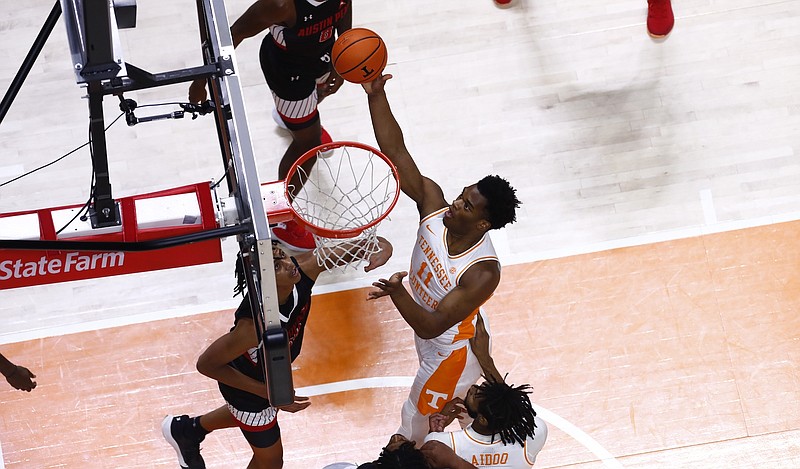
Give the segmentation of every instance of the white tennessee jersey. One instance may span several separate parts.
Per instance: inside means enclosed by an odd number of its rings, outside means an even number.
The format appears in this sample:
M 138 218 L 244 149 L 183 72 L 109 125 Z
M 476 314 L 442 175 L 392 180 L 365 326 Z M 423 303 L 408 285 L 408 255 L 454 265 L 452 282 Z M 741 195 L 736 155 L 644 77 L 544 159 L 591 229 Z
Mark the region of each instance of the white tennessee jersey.
M 446 239 L 447 231 L 443 223 L 444 214 L 448 208 L 444 207 L 421 220 L 412 254 L 409 275 L 409 283 L 414 300 L 428 311 L 435 311 L 442 300 L 458 283 L 462 274 L 477 263 L 485 261 L 499 262 L 490 238 L 487 233 L 474 245 L 463 253 L 453 256 L 449 255 Z M 430 340 L 436 345 L 451 348 L 460 342 L 468 340 L 474 336 L 477 310 L 461 322 L 456 324 L 437 337 Z
M 529 469 L 533 467 L 536 457 L 541 450 L 545 443 L 548 433 L 546 423 L 537 416 L 534 420 L 536 426 L 534 438 L 527 438 L 523 446 L 517 443 L 510 445 L 504 445 L 497 434 L 494 440 L 489 436 L 479 434 L 473 430 L 471 424 L 462 430 L 451 432 L 436 432 L 428 434 L 424 441 L 437 440 L 449 446 L 458 456 L 479 468 Z

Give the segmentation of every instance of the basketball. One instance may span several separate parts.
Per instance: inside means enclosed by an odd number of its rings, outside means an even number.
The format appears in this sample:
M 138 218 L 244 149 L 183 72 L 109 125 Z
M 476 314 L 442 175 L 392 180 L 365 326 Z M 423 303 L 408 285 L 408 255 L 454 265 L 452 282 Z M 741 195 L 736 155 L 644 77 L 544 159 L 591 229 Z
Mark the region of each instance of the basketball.
M 377 33 L 365 28 L 351 28 L 338 37 L 333 46 L 331 56 L 334 69 L 347 81 L 354 83 L 364 83 L 372 80 L 379 76 L 386 66 L 388 57 L 386 45 Z

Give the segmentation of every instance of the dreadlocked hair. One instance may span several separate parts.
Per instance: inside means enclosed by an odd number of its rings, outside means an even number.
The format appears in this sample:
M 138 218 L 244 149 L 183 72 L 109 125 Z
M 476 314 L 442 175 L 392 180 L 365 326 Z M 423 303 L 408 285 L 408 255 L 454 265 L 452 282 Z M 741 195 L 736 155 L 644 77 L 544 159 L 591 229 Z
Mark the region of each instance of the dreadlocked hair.
M 488 423 L 488 428 L 492 433 L 492 440 L 495 435 L 499 435 L 504 445 L 517 443 L 523 446 L 527 437 L 533 437 L 536 426 L 534 420 L 536 413 L 532 407 L 528 394 L 530 394 L 532 389 L 528 384 L 517 386 L 489 380 L 485 382 L 478 387 L 476 395 L 482 398 L 478 404 L 478 412 L 486 418 Z
M 403 442 L 397 449 L 388 452 L 384 447 L 378 459 L 373 462 L 373 467 L 377 469 L 431 469 L 422 452 L 416 448 L 413 442 Z

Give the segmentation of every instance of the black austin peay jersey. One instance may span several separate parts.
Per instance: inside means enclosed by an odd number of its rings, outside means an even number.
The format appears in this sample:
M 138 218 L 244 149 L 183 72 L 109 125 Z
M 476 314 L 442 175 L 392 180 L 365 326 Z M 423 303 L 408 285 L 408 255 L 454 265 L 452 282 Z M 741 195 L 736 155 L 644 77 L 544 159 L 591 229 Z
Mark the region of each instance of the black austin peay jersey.
M 292 362 L 296 359 L 301 350 L 305 327 L 310 309 L 312 289 L 315 282 L 301 270 L 295 258 L 291 257 L 292 262 L 298 267 L 301 278 L 294 288 L 291 295 L 285 304 L 279 305 L 281 325 L 287 332 L 291 357 Z M 247 411 L 258 411 L 266 408 L 270 405 L 265 398 L 219 383 L 220 390 L 227 401 L 235 405 L 237 409 Z M 253 348 L 230 362 L 231 366 L 249 377 L 262 382 L 266 382 L 261 365 L 258 363 L 257 348 Z M 252 318 L 249 299 L 246 295 L 235 313 L 235 323 L 244 318 Z
M 324 1 L 306 0 L 294 0 L 296 15 L 295 25 L 291 27 L 279 25 L 273 25 L 270 29 L 273 44 L 276 49 L 275 53 L 280 56 L 281 60 L 300 65 L 308 64 L 309 59 L 318 59 L 329 55 L 336 37 L 336 26 L 345 17 L 351 6 L 351 0 L 328 0 Z

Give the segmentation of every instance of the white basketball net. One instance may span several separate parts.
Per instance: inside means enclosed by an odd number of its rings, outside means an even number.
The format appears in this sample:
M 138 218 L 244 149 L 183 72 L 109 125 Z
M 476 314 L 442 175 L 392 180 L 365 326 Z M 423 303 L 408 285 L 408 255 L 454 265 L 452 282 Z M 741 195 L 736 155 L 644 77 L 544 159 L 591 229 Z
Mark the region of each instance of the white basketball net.
M 309 175 L 301 167 L 297 167 L 297 174 L 302 184 L 301 189 L 289 188 L 293 198 L 291 204 L 297 214 L 307 222 L 321 228 L 338 231 L 358 230 L 350 236 L 333 238 L 313 234 L 317 245 L 314 251 L 319 265 L 329 269 L 345 270 L 349 266 L 356 268 L 363 263 L 369 261 L 370 256 L 380 250 L 377 240 L 377 224 L 367 228 L 363 228 L 382 217 L 390 210 L 399 190 L 398 183 L 390 165 L 371 150 L 353 146 L 344 145 L 329 150 L 317 152 L 317 162 Z

